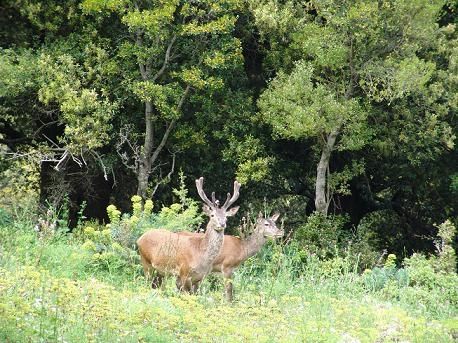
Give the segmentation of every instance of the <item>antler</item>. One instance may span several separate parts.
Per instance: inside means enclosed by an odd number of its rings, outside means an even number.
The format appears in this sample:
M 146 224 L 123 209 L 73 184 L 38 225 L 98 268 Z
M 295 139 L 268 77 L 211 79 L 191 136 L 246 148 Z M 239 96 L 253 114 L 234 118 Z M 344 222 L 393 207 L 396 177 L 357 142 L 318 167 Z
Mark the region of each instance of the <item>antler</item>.
M 201 198 L 206 204 L 212 208 L 216 207 L 215 206 L 215 204 L 210 201 L 206 195 L 203 189 L 203 182 L 204 178 L 202 177 L 198 178 L 200 179 L 196 179 L 196 185 L 198 193 Z
M 227 198 L 222 208 L 226 210 L 238 199 L 240 192 L 239 194 L 240 186 L 241 186 L 239 182 L 238 184 L 238 181 L 234 181 L 234 192 L 232 196 L 233 197 L 230 197 L 230 193 L 227 194 Z

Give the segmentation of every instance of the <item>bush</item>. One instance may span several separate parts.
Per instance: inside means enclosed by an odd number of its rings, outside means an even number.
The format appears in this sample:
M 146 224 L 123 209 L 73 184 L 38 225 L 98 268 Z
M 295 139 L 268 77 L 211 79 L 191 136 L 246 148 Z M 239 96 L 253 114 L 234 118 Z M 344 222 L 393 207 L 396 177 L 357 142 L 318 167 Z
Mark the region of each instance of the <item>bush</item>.
M 368 227 L 359 226 L 356 231 L 350 232 L 343 227 L 348 223 L 348 217 L 340 215 L 334 216 L 325 216 L 320 213 L 316 212 L 309 216 L 306 223 L 298 228 L 294 236 L 295 240 L 302 248 L 306 254 L 312 254 L 318 256 L 321 260 L 336 259 L 327 263 L 329 264 L 343 264 L 342 257 L 349 261 L 344 262 L 353 268 L 356 264 L 359 271 L 374 266 L 380 254 L 375 249 L 373 244 L 374 236 Z
M 438 255 L 435 268 L 437 270 L 451 273 L 456 271 L 457 263 L 456 254 L 454 249 L 452 245 L 454 239 L 456 235 L 456 228 L 450 220 L 446 220 L 445 222 L 437 226 L 438 230 L 438 238 L 435 242 L 436 247 Z
M 444 270 L 437 270 L 437 260 L 435 257 L 428 259 L 423 254 L 414 254 L 413 256 L 405 260 L 404 262 L 406 270 L 409 276 L 409 285 L 413 287 L 419 287 L 424 288 L 428 291 L 438 290 L 443 296 L 446 299 L 452 304 L 458 307 L 458 275 L 454 272 L 448 272 Z
M 454 311 L 458 306 L 458 276 L 453 268 L 456 262 L 456 258 L 451 245 L 455 230 L 450 221 L 446 222 L 438 226 L 439 230 L 438 237 L 436 241 L 437 256 L 428 257 L 422 254 L 416 253 L 403 261 L 404 267 L 400 269 L 396 267 L 395 255 L 390 254 L 383 267 L 365 271 L 362 276 L 362 280 L 366 289 L 376 292 L 380 291 L 381 295 L 388 299 L 404 302 L 417 309 L 419 304 L 424 308 L 432 310 L 438 315 L 453 315 Z
M 370 227 L 363 225 L 359 225 L 354 232 L 351 232 L 350 236 L 346 240 L 348 241 L 348 245 L 354 255 L 358 256 L 358 269 L 361 271 L 369 268 L 373 268 L 377 264 L 381 254 L 377 249 L 377 240 L 376 236 Z
M 402 269 L 398 269 L 396 266 L 396 256 L 393 254 L 389 254 L 387 258 L 383 267 L 376 267 L 373 269 L 366 269 L 363 273 L 362 280 L 366 288 L 371 291 L 380 291 L 388 285 L 392 288 L 394 284 L 398 288 L 408 286 L 408 274 L 406 270 Z
M 164 206 L 155 218 L 151 224 L 151 228 L 161 228 L 173 231 L 193 231 L 198 228 L 203 221 L 203 217 L 199 210 L 199 203 L 191 198 L 188 197 L 188 190 L 185 185 L 185 177 L 182 171 L 180 174 L 180 185 L 179 189 L 173 189 L 174 195 L 178 198 L 179 202 L 173 204 L 168 207 Z
M 150 222 L 151 212 L 153 205 L 151 200 L 146 202 L 143 211 L 141 207 L 141 199 L 138 195 L 131 198 L 133 208 L 132 215 L 127 214 L 123 215 L 114 205 L 108 205 L 107 211 L 110 223 L 105 226 L 102 226 L 95 223 L 88 223 L 75 233 L 76 237 L 84 242 L 81 247 L 87 252 L 91 254 L 91 266 L 99 270 L 103 270 L 111 272 L 120 271 L 125 272 L 138 270 L 139 263 L 139 259 L 136 249 L 135 242 L 145 224 Z
M 335 256 L 336 248 L 339 244 L 339 240 L 342 236 L 342 230 L 344 225 L 347 221 L 347 218 L 343 216 L 326 216 L 318 212 L 315 212 L 309 216 L 306 223 L 298 228 L 295 234 L 295 239 L 300 245 L 302 249 L 321 258 L 330 258 Z
M 139 196 L 135 195 L 131 198 L 132 204 L 132 214 L 123 214 L 113 205 L 109 205 L 107 208 L 107 212 L 110 222 L 107 226 L 110 230 L 114 241 L 115 241 L 125 248 L 130 249 L 136 249 L 135 243 L 138 238 L 147 228 L 151 223 L 153 217 L 152 213 L 153 203 L 150 199 L 146 201 L 142 210 L 141 197 Z
M 12 222 L 12 218 L 10 214 L 5 210 L 2 208 L 0 208 L 0 227 L 4 227 L 10 225 Z
M 403 252 L 406 244 L 404 234 L 401 230 L 403 226 L 399 217 L 393 210 L 380 210 L 378 211 L 371 212 L 362 218 L 357 228 L 357 232 L 359 232 L 360 236 L 365 237 L 369 245 L 376 251 L 389 250 L 395 253 L 400 257 Z

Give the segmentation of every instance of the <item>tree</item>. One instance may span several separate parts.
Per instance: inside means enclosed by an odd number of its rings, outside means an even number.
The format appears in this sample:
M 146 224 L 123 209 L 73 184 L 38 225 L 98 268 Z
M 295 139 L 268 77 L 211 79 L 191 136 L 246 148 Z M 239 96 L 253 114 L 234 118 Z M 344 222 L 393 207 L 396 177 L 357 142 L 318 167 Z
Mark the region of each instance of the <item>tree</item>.
M 117 158 L 134 171 L 137 181 L 137 193 L 149 198 L 160 183 L 167 180 L 174 168 L 176 150 L 183 149 L 184 134 L 192 129 L 192 114 L 206 102 L 209 109 L 214 92 L 224 93 L 225 79 L 236 69 L 240 69 L 243 59 L 239 40 L 233 34 L 239 1 L 189 3 L 176 1 L 71 1 L 62 6 L 54 1 L 38 2 L 31 0 L 20 3 L 8 2 L 6 9 L 24 20 L 25 33 L 17 37 L 30 37 L 30 41 L 22 43 L 29 48 L 18 48 L 14 45 L 2 51 L 0 71 L 2 78 L 0 111 L 4 114 L 0 124 L 3 135 L 0 139 L 20 156 L 30 156 L 30 146 L 34 151 L 34 162 L 42 165 L 43 178 L 57 168 L 63 178 L 67 178 L 66 167 L 73 175 L 77 174 L 73 164 L 85 174 L 95 161 L 107 180 L 112 175 L 112 182 L 116 183 L 115 174 L 123 174 L 116 165 Z M 162 169 L 171 155 L 170 173 L 163 173 Z M 5 30 L 6 42 L 12 39 L 9 31 Z M 153 175 L 155 183 L 148 188 Z M 42 183 L 46 189 L 51 183 Z M 195 142 L 187 142 L 189 148 Z M 188 101 L 192 104 L 185 108 Z
M 95 23 L 82 16 L 78 15 L 79 5 L 76 1 L 69 1 L 62 4 L 51 1 L 39 2 L 31 0 L 19 3 L 11 1 L 6 2 L 7 12 L 21 18 L 22 25 L 17 26 L 24 31 L 18 32 L 19 40 L 8 45 L 8 39 L 0 52 L 2 81 L 0 87 L 0 110 L 2 114 L 0 122 L 1 142 L 8 146 L 8 150 L 15 158 L 23 158 L 29 163 L 40 167 L 40 177 L 41 199 L 46 199 L 57 206 L 61 200 L 71 192 L 70 187 L 62 187 L 61 183 L 43 181 L 58 173 L 65 177 L 72 168 L 73 180 L 76 176 L 84 178 L 91 163 L 102 166 L 107 179 L 107 172 L 99 150 L 108 143 L 112 120 L 118 108 L 118 101 L 106 91 L 117 80 L 109 78 L 107 44 L 92 34 Z M 56 188 L 57 202 L 48 197 L 50 183 Z M 85 188 L 81 182 L 75 182 L 80 191 L 84 193 Z M 63 183 L 72 183 L 71 178 L 62 177 Z M 9 28 L 4 31 L 8 34 Z
M 135 101 L 143 103 L 144 117 L 144 125 L 143 143 L 141 147 L 136 146 L 135 142 L 130 142 L 125 131 L 123 142 L 131 148 L 129 152 L 119 152 L 125 164 L 135 172 L 138 184 L 137 193 L 145 200 L 153 191 L 148 192 L 148 184 L 151 174 L 160 167 L 159 158 L 167 143 L 172 132 L 183 114 L 183 108 L 192 91 L 215 90 L 223 87 L 225 81 L 218 76 L 218 70 L 229 68 L 241 60 L 240 43 L 232 34 L 236 18 L 235 13 L 238 7 L 238 1 L 224 1 L 216 3 L 212 1 L 191 2 L 183 1 L 110 1 L 103 3 L 96 1 L 83 1 L 84 11 L 97 16 L 104 16 L 115 12 L 127 32 L 123 32 L 116 58 L 120 61 L 120 67 L 125 77 L 121 82 L 125 91 L 133 95 Z M 172 151 L 173 159 L 170 174 L 174 169 L 174 155 Z M 138 70 L 132 70 L 135 64 Z
M 302 6 L 289 1 L 285 3 L 270 1 L 260 3 L 252 1 L 252 10 L 262 35 L 272 48 L 269 59 L 270 65 L 278 69 L 278 74 L 261 97 L 259 103 L 260 110 L 266 121 L 271 124 L 277 136 L 296 139 L 307 137 L 315 137 L 321 155 L 317 165 L 315 206 L 317 211 L 326 214 L 331 200 L 330 160 L 333 150 L 356 150 L 365 146 L 385 123 L 376 116 L 382 111 L 391 113 L 396 109 L 412 107 L 413 103 L 402 99 L 426 97 L 430 90 L 428 86 L 436 69 L 436 65 L 422 54 L 423 47 L 434 47 L 438 32 L 436 22 L 444 1 L 411 1 L 406 2 L 386 1 L 312 1 Z M 439 132 L 435 139 L 450 133 L 449 126 L 445 120 L 440 120 L 436 127 Z M 449 134 L 448 142 L 453 142 L 453 137 Z M 421 115 L 431 115 L 420 111 Z

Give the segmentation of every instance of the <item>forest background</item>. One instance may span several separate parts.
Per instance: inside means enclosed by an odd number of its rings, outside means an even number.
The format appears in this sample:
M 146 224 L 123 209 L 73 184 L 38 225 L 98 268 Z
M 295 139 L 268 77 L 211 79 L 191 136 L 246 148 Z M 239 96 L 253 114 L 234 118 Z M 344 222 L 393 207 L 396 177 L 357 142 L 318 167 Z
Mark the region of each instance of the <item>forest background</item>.
M 458 181 L 456 144 L 457 72 L 456 4 L 451 2 L 409 1 L 314 1 L 308 2 L 244 1 L 192 2 L 166 1 L 5 1 L 2 7 L 1 26 L 0 137 L 2 145 L 1 178 L 2 206 L 24 201 L 36 193 L 42 206 L 69 206 L 71 227 L 75 226 L 77 213 L 85 201 L 84 216 L 107 221 L 106 208 L 111 203 L 127 211 L 132 194 L 169 206 L 176 199 L 170 189 L 178 186 L 180 169 L 185 175 L 187 189 L 197 198 L 193 180 L 204 175 L 208 189 L 226 192 L 235 178 L 243 184 L 241 206 L 262 209 L 264 204 L 283 213 L 287 230 L 299 233 L 314 210 L 335 221 L 344 234 L 355 234 L 378 251 L 385 249 L 400 255 L 432 250 L 436 226 L 447 219 L 456 220 Z M 295 238 L 307 240 L 307 231 Z

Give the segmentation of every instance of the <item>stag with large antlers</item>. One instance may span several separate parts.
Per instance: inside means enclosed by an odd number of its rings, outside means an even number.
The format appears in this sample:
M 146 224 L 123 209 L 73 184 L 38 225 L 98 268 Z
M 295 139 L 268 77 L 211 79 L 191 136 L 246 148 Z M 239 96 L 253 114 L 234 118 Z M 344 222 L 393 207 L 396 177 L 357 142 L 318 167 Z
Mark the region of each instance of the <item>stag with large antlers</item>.
M 236 214 L 239 207 L 229 208 L 239 197 L 240 184 L 235 180 L 234 185 L 234 191 L 232 196 L 228 192 L 226 202 L 220 208 L 219 203 L 212 192 L 212 201 L 210 201 L 203 190 L 203 177 L 196 180 L 198 193 L 204 202 L 203 209 L 210 219 L 207 225 L 206 233 L 198 236 L 182 235 L 165 230 L 151 230 L 143 234 L 137 241 L 142 264 L 147 277 L 152 277 L 155 272 L 152 284 L 153 288 L 161 285 L 164 275 L 171 274 L 178 276 L 176 283 L 179 290 L 193 293 L 197 291 L 198 285 L 211 270 L 215 259 L 218 255 L 222 246 L 227 218 Z

